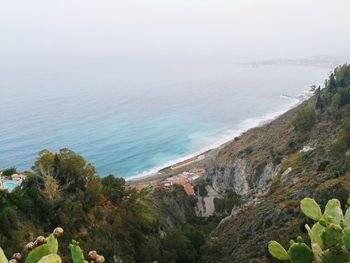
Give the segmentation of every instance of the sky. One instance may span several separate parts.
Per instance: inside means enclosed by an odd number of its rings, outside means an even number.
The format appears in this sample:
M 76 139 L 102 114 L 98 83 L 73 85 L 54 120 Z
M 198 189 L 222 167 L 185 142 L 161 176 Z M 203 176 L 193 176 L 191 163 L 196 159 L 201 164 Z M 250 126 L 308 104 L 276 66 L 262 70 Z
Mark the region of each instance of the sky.
M 135 56 L 147 54 L 202 55 L 201 54 L 230 56 L 241 58 L 286 58 L 325 55 L 348 55 L 350 51 L 350 0 L 180 0 L 61 0 L 57 1 L 37 0 L 0 0 L 0 55 L 17 54 L 80 54 L 84 55 L 103 54 L 109 55 L 120 54 Z

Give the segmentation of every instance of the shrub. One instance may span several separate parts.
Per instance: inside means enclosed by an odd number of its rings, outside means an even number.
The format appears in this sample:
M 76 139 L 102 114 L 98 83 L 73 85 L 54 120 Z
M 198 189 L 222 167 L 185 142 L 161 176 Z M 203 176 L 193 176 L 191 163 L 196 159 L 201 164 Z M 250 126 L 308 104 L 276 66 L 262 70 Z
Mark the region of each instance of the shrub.
M 301 202 L 300 208 L 306 216 L 317 222 L 311 227 L 307 224 L 305 225 L 311 242 L 311 247 L 304 243 L 301 237 L 298 237 L 296 241 L 291 240 L 288 252 L 276 241 L 270 241 L 268 247 L 270 254 L 277 259 L 294 263 L 328 263 L 335 262 L 344 263 L 350 261 L 350 209 L 347 209 L 344 216 L 338 199 L 333 199 L 329 200 L 325 207 L 324 213 L 322 213 L 321 209 L 314 199 L 308 198 L 304 198 Z M 348 200 L 348 205 L 350 205 L 350 197 Z
M 198 190 L 199 195 L 205 197 L 203 196 L 207 196 L 208 195 L 208 191 L 207 191 L 205 182 L 204 181 L 200 181 L 199 184 L 194 187 L 194 188 L 197 193 Z
M 311 129 L 315 122 L 315 111 L 313 107 L 311 106 L 307 107 L 305 107 L 298 111 L 292 123 L 294 127 L 294 129 L 298 132 L 303 131 L 307 131 Z
M 215 211 L 218 213 L 230 213 L 234 206 L 239 205 L 240 203 L 240 197 L 235 192 L 231 191 L 230 191 L 222 198 L 214 198 L 214 203 Z
M 341 66 L 340 66 L 335 69 L 335 80 L 337 85 L 341 87 L 343 87 L 349 85 L 350 85 L 350 65 L 346 64 L 345 64 Z
M 15 167 L 10 167 L 12 168 L 8 168 L 2 171 L 2 176 L 7 177 L 9 177 L 17 172 Z
M 347 143 L 349 136 L 346 130 L 345 129 L 341 129 L 337 137 L 332 143 L 330 146 L 330 152 L 332 156 L 339 159 L 340 158 L 344 157 L 345 154 L 348 148 L 348 143 Z
M 324 171 L 326 168 L 330 163 L 330 161 L 328 160 L 323 160 L 323 162 L 322 160 L 318 166 L 318 169 L 316 170 L 320 171 Z

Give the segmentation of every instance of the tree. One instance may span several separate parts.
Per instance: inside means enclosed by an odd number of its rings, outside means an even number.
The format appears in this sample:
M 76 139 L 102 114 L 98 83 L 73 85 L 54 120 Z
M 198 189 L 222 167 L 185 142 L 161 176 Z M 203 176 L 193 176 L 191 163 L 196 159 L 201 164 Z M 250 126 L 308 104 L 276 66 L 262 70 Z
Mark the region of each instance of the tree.
M 122 178 L 117 178 L 112 175 L 109 175 L 109 176 L 102 178 L 103 191 L 106 197 L 110 199 L 111 201 L 115 203 L 120 202 L 125 193 L 125 180 Z
M 344 120 L 344 123 L 341 129 L 340 129 L 336 138 L 330 146 L 330 151 L 333 157 L 338 158 L 342 158 L 350 146 L 350 119 L 348 118 Z
M 55 156 L 53 153 L 46 149 L 43 150 L 38 153 L 38 157 L 32 168 L 32 170 L 41 176 L 49 175 L 53 175 L 53 165 Z
M 322 98 L 320 94 L 318 94 L 317 97 L 315 107 L 317 111 L 318 109 L 321 113 L 323 112 L 325 107 L 325 103 Z
M 186 236 L 181 229 L 173 229 L 168 232 L 164 240 L 164 248 L 167 248 L 164 252 L 163 259 L 164 262 L 189 263 L 193 263 L 197 262 L 197 255 L 196 251 L 190 241 Z
M 350 85 L 350 66 L 349 64 L 345 64 L 341 66 L 340 66 L 335 69 L 335 79 L 336 83 L 339 87 L 343 87 L 348 86 Z
M 305 107 L 298 111 L 295 117 L 294 118 L 292 123 L 296 131 L 307 131 L 313 127 L 315 120 L 315 111 L 313 107 L 309 106 L 310 107 Z
M 348 135 L 346 131 L 343 129 L 341 129 L 338 135 L 336 140 L 332 143 L 330 147 L 330 151 L 333 157 L 338 158 L 342 158 L 345 154 L 346 150 L 348 149 L 347 142 Z
M 91 164 L 87 164 L 83 157 L 68 149 L 64 148 L 59 151 L 59 153 L 53 153 L 47 150 L 41 151 L 32 169 L 40 176 L 44 178 L 48 176 L 52 177 L 56 180 L 59 185 L 60 189 L 68 190 L 73 192 L 77 189 L 85 189 L 88 181 L 95 173 L 95 168 Z
M 197 253 L 201 253 L 200 252 L 201 247 L 205 244 L 205 237 L 203 232 L 197 228 L 189 225 L 184 228 L 184 232 L 187 237 L 191 242 L 191 243 L 194 247 L 196 249 Z
M 88 209 L 93 208 L 91 207 L 97 206 L 104 202 L 104 198 L 102 186 L 100 177 L 94 176 L 93 176 L 88 181 L 84 196 L 84 206 Z
M 44 187 L 42 192 L 45 197 L 49 200 L 56 200 L 60 198 L 61 189 L 57 181 L 53 176 L 49 175 L 45 175 L 43 178 L 44 182 Z
M 350 98 L 349 93 L 349 89 L 350 91 L 349 87 L 340 87 L 338 93 L 340 94 L 341 98 L 340 102 L 340 106 L 343 106 L 349 103 Z
M 330 107 L 330 112 L 335 113 L 336 113 L 339 108 L 341 104 L 341 99 L 342 101 L 341 94 L 339 93 L 337 93 L 332 96 L 332 99 Z
M 12 229 L 17 228 L 17 220 L 16 213 L 12 207 L 5 207 L 0 210 L 0 231 L 5 235 L 10 235 Z
M 5 177 L 9 177 L 14 174 L 16 173 L 16 168 L 14 167 L 10 167 L 12 168 L 8 168 L 2 171 L 1 175 Z
M 70 232 L 73 232 L 73 230 L 77 230 L 83 227 L 83 226 L 86 221 L 84 214 L 83 206 L 80 201 L 75 201 L 65 200 L 60 206 L 58 213 L 59 220 L 60 224 L 65 226 Z
M 329 78 L 328 85 L 328 89 L 330 93 L 334 93 L 336 90 L 336 85 L 337 87 L 336 83 L 335 78 L 333 73 L 332 72 Z

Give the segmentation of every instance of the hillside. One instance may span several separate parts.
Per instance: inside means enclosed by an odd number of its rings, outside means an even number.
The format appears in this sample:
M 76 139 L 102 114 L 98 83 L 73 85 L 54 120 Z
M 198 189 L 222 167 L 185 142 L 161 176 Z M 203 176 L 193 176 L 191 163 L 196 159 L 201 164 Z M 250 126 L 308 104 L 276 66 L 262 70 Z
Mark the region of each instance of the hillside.
M 274 239 L 281 240 L 284 245 L 303 232 L 306 239 L 304 226 L 306 219 L 301 213 L 299 207 L 300 200 L 305 197 L 314 197 L 323 207 L 328 199 L 338 198 L 344 207 L 350 194 L 350 163 L 348 150 L 350 145 L 350 102 L 349 98 L 350 84 L 350 66 L 345 65 L 336 69 L 334 74 L 326 81 L 324 89 L 316 88 L 314 96 L 295 108 L 284 114 L 269 124 L 262 127 L 250 130 L 231 143 L 227 144 L 219 153 L 213 166 L 207 176 L 207 180 L 218 192 L 225 193 L 234 191 L 236 203 L 230 215 L 226 217 L 212 234 L 208 246 L 222 250 L 214 257 L 211 252 L 203 256 L 204 262 L 273 262 L 266 250 L 268 241 Z
M 204 241 L 204 233 L 199 229 L 194 229 L 190 224 L 197 220 L 192 209 L 193 203 L 181 187 L 176 187 L 168 191 L 158 189 L 138 191 L 125 187 L 124 179 L 116 178 L 111 175 L 101 179 L 95 172 L 94 167 L 87 163 L 84 158 L 67 149 L 63 149 L 56 153 L 44 150 L 40 153 L 33 167 L 33 173 L 25 173 L 26 178 L 22 185 L 10 193 L 4 190 L 0 190 L 0 245 L 8 257 L 14 253 L 21 252 L 25 257 L 29 251 L 24 249 L 27 243 L 34 240 L 38 236 L 46 236 L 57 226 L 63 227 L 65 234 L 60 241 L 59 253 L 62 257 L 63 262 L 70 262 L 70 254 L 67 248 L 73 239 L 79 241 L 85 252 L 97 250 L 106 258 L 106 262 L 152 262 L 156 260 L 160 262 L 195 262 L 199 260 L 199 250 Z M 9 169 L 2 172 L 2 178 L 9 177 L 15 170 Z
M 18 251 L 27 254 L 24 248 L 26 243 L 41 235 L 46 235 L 57 226 L 63 226 L 65 234 L 60 241 L 59 253 L 65 262 L 70 262 L 66 249 L 73 239 L 78 240 L 85 251 L 97 250 L 106 258 L 106 262 L 172 262 L 176 263 L 215 262 L 274 262 L 267 252 L 267 242 L 273 239 L 279 240 L 284 245 L 301 233 L 307 240 L 304 225 L 308 220 L 300 213 L 299 202 L 305 197 L 313 197 L 323 207 L 328 199 L 338 198 L 344 208 L 350 193 L 350 66 L 344 65 L 337 68 L 325 83 L 325 88 L 316 87 L 312 97 L 268 124 L 250 130 L 209 154 L 210 157 L 190 166 L 205 167 L 206 173 L 197 193 L 206 196 L 205 186 L 214 190 L 219 196 L 214 198 L 215 214 L 206 218 L 196 216 L 194 208 L 198 200 L 195 196 L 188 196 L 181 186 L 163 187 L 160 181 L 152 181 L 152 186 L 137 190 L 127 186 L 124 180 L 113 176 L 101 177 L 96 173 L 94 167 L 81 156 L 66 148 L 56 153 L 45 150 L 40 152 L 31 172 L 25 172 L 26 179 L 21 186 L 10 192 L 0 190 L 0 245 L 8 256 Z M 10 177 L 16 169 L 3 170 L 3 177 Z

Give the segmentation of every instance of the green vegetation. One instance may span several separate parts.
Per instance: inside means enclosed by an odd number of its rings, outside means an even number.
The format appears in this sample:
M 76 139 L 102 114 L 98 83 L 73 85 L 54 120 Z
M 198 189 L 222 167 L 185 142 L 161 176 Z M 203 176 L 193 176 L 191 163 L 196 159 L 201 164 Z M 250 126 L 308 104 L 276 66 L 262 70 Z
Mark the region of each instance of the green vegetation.
M 237 160 L 243 159 L 244 169 L 238 167 L 240 173 L 245 174 L 249 185 L 249 191 L 248 198 L 255 198 L 254 202 L 236 210 L 234 214 L 226 218 L 211 235 L 212 239 L 207 244 L 202 257 L 207 262 L 257 262 L 262 263 L 275 262 L 266 249 L 269 240 L 278 240 L 284 247 L 288 247 L 289 240 L 296 237 L 299 231 L 301 237 L 294 241 L 290 256 L 287 250 L 279 252 L 281 258 L 288 259 L 293 258 L 295 262 L 306 262 L 295 260 L 300 248 L 308 255 L 302 258 L 310 263 L 310 257 L 314 261 L 311 244 L 306 248 L 310 238 L 305 227 L 305 223 L 310 225 L 311 219 L 306 219 L 300 210 L 299 201 L 306 196 L 312 196 L 323 208 L 327 203 L 329 199 L 336 198 L 344 205 L 350 194 L 350 120 L 350 65 L 344 65 L 335 69 L 328 79 L 324 88 L 314 88 L 315 95 L 294 109 L 286 113 L 267 125 L 247 131 L 240 139 L 226 146 L 220 151 L 218 160 L 212 176 L 218 189 L 227 190 L 231 185 L 230 177 L 235 171 Z M 259 192 L 259 187 L 262 179 L 269 175 L 273 175 L 267 194 Z M 210 247 L 220 248 L 222 253 L 218 256 L 214 256 L 212 249 L 208 253 Z M 223 200 L 220 205 L 216 202 L 216 208 L 223 210 Z M 246 203 L 245 196 L 239 200 Z M 279 245 L 274 242 L 270 246 L 275 247 Z
M 349 104 L 350 100 L 350 65 L 344 63 L 344 65 L 337 67 L 325 83 L 325 92 L 323 92 L 319 89 L 316 90 L 316 100 L 314 105 L 306 105 L 301 108 L 297 113 L 293 120 L 293 124 L 294 128 L 297 132 L 306 132 L 310 130 L 316 122 L 318 113 L 326 113 L 335 117 L 341 112 L 340 109 Z
M 83 157 L 68 149 L 63 149 L 56 153 L 45 150 L 41 151 L 33 167 L 34 173 L 27 173 L 27 178 L 20 188 L 16 188 L 13 192 L 0 191 L 0 243 L 7 254 L 23 250 L 25 240 L 40 233 L 45 233 L 57 225 L 61 225 L 66 231 L 60 242 L 63 248 L 68 247 L 72 239 L 78 240 L 83 247 L 89 250 L 95 249 L 102 252 L 108 262 L 113 262 L 115 258 L 124 262 L 198 262 L 200 248 L 204 235 L 202 231 L 189 231 L 187 226 L 179 226 L 184 222 L 174 220 L 175 227 L 171 227 L 162 211 L 155 204 L 163 203 L 164 196 L 168 195 L 168 201 L 160 206 L 165 210 L 171 211 L 173 203 L 187 204 L 191 209 L 192 201 L 180 187 L 173 190 L 181 193 L 173 196 L 161 191 L 157 191 L 157 196 L 150 190 L 137 191 L 126 186 L 123 178 L 116 178 L 112 175 L 102 178 L 97 175 L 93 166 L 85 161 Z M 60 256 L 64 262 L 70 262 L 70 257 L 68 251 L 62 249 Z M 71 250 L 77 250 L 73 243 Z
M 203 196 L 203 197 L 208 195 L 208 192 L 206 188 L 206 182 L 204 181 L 200 181 L 199 184 L 194 186 L 194 191 L 200 195 L 198 196 Z
M 58 238 L 63 236 L 63 228 L 58 227 L 46 238 L 42 236 L 37 237 L 35 241 L 31 242 L 26 245 L 26 250 L 29 252 L 26 259 L 25 258 L 25 263 L 61 263 L 62 261 L 61 257 L 57 254 L 58 252 Z M 71 258 L 74 263 L 82 263 L 89 262 L 84 259 L 83 252 L 79 246 L 78 242 L 73 240 L 69 247 L 71 252 Z M 12 259 L 8 261 L 2 249 L 0 247 L 0 263 L 19 263 L 22 259 L 22 254 L 18 253 L 13 254 Z M 88 259 L 92 262 L 100 263 L 104 263 L 106 261 L 102 255 L 98 255 L 96 251 L 90 251 L 88 254 Z
M 14 174 L 16 173 L 16 168 L 14 167 L 10 167 L 12 168 L 8 168 L 2 171 L 1 175 L 5 177 L 9 177 Z
M 344 65 L 337 67 L 325 83 L 325 90 L 321 91 L 320 89 L 316 89 L 316 99 L 314 104 L 307 104 L 297 111 L 292 123 L 295 131 L 301 134 L 309 132 L 314 125 L 322 120 L 331 118 L 336 121 L 342 123 L 341 127 L 337 132 L 337 136 L 331 144 L 330 149 L 331 155 L 336 159 L 343 158 L 350 145 L 350 116 L 349 112 L 350 94 L 350 65 L 344 63 Z
M 305 226 L 311 242 L 311 247 L 304 243 L 303 242 L 301 237 L 298 237 L 296 242 L 291 240 L 288 252 L 276 241 L 270 241 L 268 249 L 272 256 L 280 260 L 286 261 L 288 260 L 293 263 L 345 263 L 350 261 L 350 208 L 347 209 L 344 216 L 338 199 L 329 200 L 322 215 L 321 209 L 314 199 L 306 198 L 301 201 L 301 209 L 305 215 L 316 222 L 311 228 L 307 223 Z M 350 205 L 350 197 L 348 200 L 348 205 Z
M 231 191 L 230 191 L 222 198 L 214 198 L 214 200 L 215 212 L 221 214 L 230 214 L 234 206 L 239 205 L 240 201 L 239 202 L 239 197 L 235 192 Z
M 270 243 L 270 250 L 275 257 L 294 262 L 347 262 L 348 258 L 348 212 L 341 217 L 339 201 L 328 199 L 336 198 L 344 205 L 350 193 L 350 65 L 344 65 L 335 69 L 326 82 L 324 89 L 315 88 L 315 96 L 304 102 L 296 109 L 290 111 L 268 125 L 248 131 L 233 143 L 222 148 L 213 162 L 213 170 L 209 171 L 206 183 L 214 182 L 215 177 L 231 176 L 234 171 L 232 167 L 237 159 L 242 159 L 244 164 L 240 172 L 246 173 L 249 190 L 248 196 L 239 196 L 230 190 L 230 179 L 217 184 L 226 194 L 214 200 L 216 215 L 205 220 L 195 217 L 193 209 L 196 198 L 189 198 L 180 185 L 167 190 L 160 187 L 138 191 L 128 187 L 123 179 L 111 175 L 102 178 L 97 175 L 94 167 L 68 148 L 55 153 L 45 150 L 41 151 L 33 167 L 33 173 L 26 173 L 27 177 L 23 184 L 12 192 L 0 191 L 0 243 L 7 255 L 23 250 L 25 240 L 31 240 L 40 233 L 48 233 L 57 225 L 63 226 L 67 233 L 60 239 L 59 255 L 64 263 L 72 261 L 68 246 L 79 261 L 83 262 L 81 250 L 73 240 L 77 240 L 88 251 L 94 249 L 102 252 L 108 262 L 153 262 L 188 263 L 201 262 L 205 263 L 230 262 L 272 262 L 266 245 L 269 240 L 279 240 L 285 248 L 299 230 L 302 237 L 292 242 L 287 252 L 275 241 Z M 315 202 L 310 199 L 302 202 L 302 211 L 310 218 L 317 221 L 312 227 L 303 227 L 311 221 L 300 214 L 299 199 L 310 195 L 322 206 L 327 205 L 323 214 Z M 263 172 L 267 179 L 272 175 L 272 186 L 261 194 L 258 187 Z M 232 208 L 244 202 L 245 206 L 219 224 L 221 217 L 231 213 Z M 203 181 L 196 188 L 196 192 L 203 196 L 208 195 Z M 3 175 L 9 176 L 16 171 L 12 168 L 4 171 Z M 250 198 L 255 201 L 250 204 L 246 203 Z
M 344 87 L 350 85 L 350 69 L 349 71 L 350 66 L 349 64 L 345 64 L 341 66 L 340 66 L 335 69 L 336 83 L 337 86 L 341 86 Z
M 299 110 L 293 121 L 293 124 L 296 131 L 301 132 L 307 131 L 311 129 L 315 122 L 315 111 L 313 107 L 309 106 Z
M 336 139 L 335 139 L 330 147 L 331 154 L 336 158 L 340 158 L 344 156 L 347 150 L 350 146 L 350 119 L 348 116 L 344 121 L 344 123 L 338 133 Z

